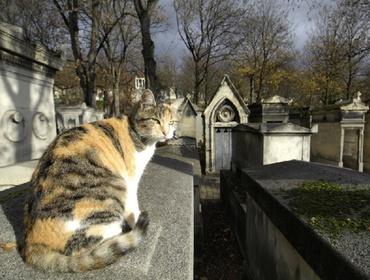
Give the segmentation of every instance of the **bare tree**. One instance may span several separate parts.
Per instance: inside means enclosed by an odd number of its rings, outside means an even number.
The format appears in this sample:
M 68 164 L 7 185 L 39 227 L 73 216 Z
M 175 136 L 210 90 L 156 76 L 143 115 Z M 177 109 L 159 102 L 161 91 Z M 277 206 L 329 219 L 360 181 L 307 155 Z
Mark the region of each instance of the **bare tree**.
M 261 99 L 267 88 L 266 83 L 272 73 L 283 66 L 288 62 L 292 52 L 291 46 L 292 44 L 288 21 L 287 20 L 287 12 L 274 1 L 261 1 L 250 4 L 248 15 L 244 18 L 242 28 L 242 43 L 235 58 L 235 62 L 240 65 L 244 74 L 249 77 L 250 89 L 250 102 L 260 102 Z
M 46 0 L 2 0 L 0 3 L 0 21 L 22 27 L 26 39 L 33 42 L 38 42 L 46 48 L 53 51 L 60 51 L 60 46 L 66 43 L 66 31 L 63 27 L 62 21 L 58 14 L 58 12 L 50 1 Z M 44 11 L 41 14 L 40 11 Z
M 138 26 L 136 20 L 132 15 L 133 7 L 131 4 L 132 2 L 128 0 L 114 0 L 110 3 L 109 3 L 103 7 L 103 11 L 107 19 L 105 19 L 101 27 L 101 32 L 103 37 L 108 33 L 109 33 L 103 45 L 103 49 L 105 57 L 106 67 L 109 74 L 110 89 L 113 91 L 113 108 L 109 115 L 114 115 L 116 116 L 120 114 L 120 87 L 122 75 L 124 71 L 124 66 L 129 48 L 135 43 L 135 47 L 139 37 Z M 112 30 L 110 30 L 112 24 L 116 18 L 121 18 Z M 125 16 L 122 17 L 121 14 L 124 10 Z
M 338 38 L 343 58 L 343 63 L 342 78 L 345 84 L 346 99 L 350 99 L 356 90 L 354 88 L 354 84 L 360 73 L 361 67 L 366 57 L 368 57 L 370 48 L 370 32 L 369 34 L 370 24 L 367 11 L 363 9 L 363 2 L 356 0 L 342 0 L 338 5 L 337 9 L 333 14 L 333 18 L 336 18 L 340 19 L 338 23 Z
M 239 1 L 229 0 L 175 0 L 175 6 L 178 30 L 180 36 L 192 56 L 194 64 L 194 102 L 198 104 L 202 97 L 200 95 L 202 83 L 206 80 L 211 66 L 226 59 L 239 43 L 235 41 L 240 19 L 244 16 L 245 11 L 239 3 Z
M 135 9 L 140 23 L 141 34 L 142 38 L 142 55 L 143 55 L 145 71 L 144 71 L 147 87 L 151 89 L 156 95 L 160 93 L 159 92 L 161 87 L 160 82 L 157 76 L 156 69 L 157 68 L 156 61 L 154 57 L 154 51 L 155 47 L 154 43 L 152 39 L 151 30 L 153 16 L 155 13 L 156 6 L 160 0 L 134 0 Z
M 109 29 L 102 36 L 99 29 L 104 19 L 101 8 L 104 1 L 94 0 L 89 1 L 75 0 L 54 0 L 54 3 L 59 12 L 68 31 L 73 55 L 75 61 L 76 73 L 80 80 L 80 85 L 84 93 L 84 99 L 87 106 L 96 107 L 96 75 L 97 57 L 104 44 L 109 34 L 124 15 L 123 11 L 119 11 L 120 16 L 116 17 L 114 21 L 110 23 Z
M 342 58 L 341 43 L 339 39 L 339 29 L 340 25 L 339 22 L 341 19 L 333 16 L 327 9 L 323 9 L 320 13 L 320 16 L 316 23 L 316 32 L 312 35 L 306 48 L 307 56 L 306 60 L 312 73 L 313 79 L 317 86 L 317 91 L 321 102 L 326 105 L 335 102 L 342 93 L 339 83 L 340 72 L 342 67 Z

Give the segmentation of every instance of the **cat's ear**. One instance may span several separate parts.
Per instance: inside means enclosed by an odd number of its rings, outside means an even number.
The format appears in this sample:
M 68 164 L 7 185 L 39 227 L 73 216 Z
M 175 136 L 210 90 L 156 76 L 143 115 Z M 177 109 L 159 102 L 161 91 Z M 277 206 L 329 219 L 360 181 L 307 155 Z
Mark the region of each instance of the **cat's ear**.
M 152 91 L 148 89 L 145 89 L 141 97 L 141 104 L 143 108 L 150 107 L 155 107 L 156 105 L 155 97 Z

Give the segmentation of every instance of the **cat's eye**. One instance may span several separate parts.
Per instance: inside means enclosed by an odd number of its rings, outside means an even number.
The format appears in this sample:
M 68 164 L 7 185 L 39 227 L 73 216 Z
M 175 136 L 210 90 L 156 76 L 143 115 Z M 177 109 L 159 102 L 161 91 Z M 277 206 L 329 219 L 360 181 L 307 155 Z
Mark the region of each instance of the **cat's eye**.
M 148 119 L 156 122 L 159 124 L 161 124 L 161 121 L 159 119 L 155 118 L 150 118 Z
M 171 125 L 175 125 L 176 121 L 174 120 L 173 120 L 168 123 Z

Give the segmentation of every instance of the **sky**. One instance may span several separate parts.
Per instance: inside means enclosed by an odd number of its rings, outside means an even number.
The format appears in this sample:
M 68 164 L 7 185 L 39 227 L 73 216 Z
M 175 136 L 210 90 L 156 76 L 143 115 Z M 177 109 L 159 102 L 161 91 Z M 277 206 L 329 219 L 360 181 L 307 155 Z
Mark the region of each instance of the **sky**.
M 160 57 L 167 55 L 174 57 L 179 62 L 184 53 L 188 51 L 178 35 L 175 12 L 173 6 L 173 0 L 160 0 L 159 4 L 164 9 L 167 16 L 167 23 L 165 31 L 156 33 L 154 38 L 156 49 L 156 54 Z M 299 50 L 303 48 L 308 38 L 314 27 L 314 22 L 309 18 L 314 16 L 312 12 L 308 12 L 309 8 L 306 1 L 300 1 L 300 5 L 295 5 L 294 8 L 289 8 L 289 15 L 288 19 L 291 24 L 293 33 L 293 39 L 295 46 Z M 324 0 L 321 2 L 325 2 L 328 0 Z

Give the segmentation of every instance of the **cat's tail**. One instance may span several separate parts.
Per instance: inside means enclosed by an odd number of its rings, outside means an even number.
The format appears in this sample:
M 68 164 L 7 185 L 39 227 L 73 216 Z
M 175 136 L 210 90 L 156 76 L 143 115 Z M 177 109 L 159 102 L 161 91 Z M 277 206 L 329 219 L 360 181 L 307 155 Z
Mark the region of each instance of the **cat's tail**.
M 27 253 L 26 262 L 41 270 L 59 272 L 81 272 L 101 268 L 113 263 L 124 254 L 133 249 L 139 244 L 142 238 L 146 233 L 149 223 L 149 219 L 146 212 L 142 212 L 139 217 L 134 229 L 129 232 L 111 238 L 106 240 L 85 254 L 80 254 L 68 256 L 54 250 L 53 251 L 40 245 L 34 246 L 30 246 Z

